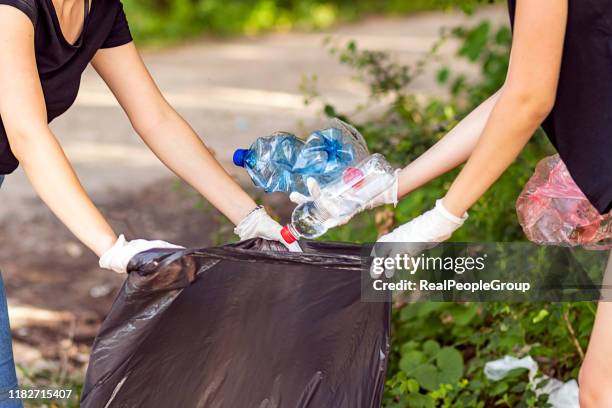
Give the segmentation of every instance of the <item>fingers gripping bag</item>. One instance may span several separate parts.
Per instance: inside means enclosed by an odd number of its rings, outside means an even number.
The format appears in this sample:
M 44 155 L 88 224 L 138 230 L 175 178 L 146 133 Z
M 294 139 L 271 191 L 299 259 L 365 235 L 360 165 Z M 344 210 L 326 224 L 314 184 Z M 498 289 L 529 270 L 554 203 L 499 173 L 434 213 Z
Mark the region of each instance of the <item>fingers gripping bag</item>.
M 566 166 L 557 154 L 543 159 L 537 166 L 534 174 L 528 182 L 517 200 L 516 207 L 519 221 L 528 239 L 536 243 L 546 245 L 583 246 L 589 249 L 612 249 L 612 213 L 601 215 L 589 201 L 573 180 Z

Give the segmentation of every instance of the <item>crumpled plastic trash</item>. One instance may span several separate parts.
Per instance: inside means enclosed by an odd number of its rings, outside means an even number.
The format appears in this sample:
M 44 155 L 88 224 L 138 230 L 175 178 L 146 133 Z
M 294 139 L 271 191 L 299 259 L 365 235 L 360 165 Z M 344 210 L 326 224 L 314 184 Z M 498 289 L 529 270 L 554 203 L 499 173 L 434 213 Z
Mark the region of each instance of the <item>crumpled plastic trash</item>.
M 529 240 L 536 243 L 546 245 L 583 246 L 589 249 L 612 249 L 612 213 L 601 215 L 589 201 L 573 180 L 566 166 L 557 154 L 546 158 L 539 162 L 534 174 L 527 183 L 516 203 L 517 215 L 524 232 Z
M 561 381 L 546 376 L 536 377 L 538 369 L 538 365 L 530 355 L 520 359 L 510 356 L 504 356 L 503 358 L 485 363 L 484 371 L 485 375 L 488 379 L 495 381 L 501 380 L 511 371 L 518 368 L 526 368 L 529 372 L 529 381 L 533 388 L 536 395 L 548 394 L 548 403 L 554 408 L 579 408 L 579 389 L 576 380 L 571 380 L 564 383 Z M 548 380 L 548 383 L 537 389 L 538 383 Z

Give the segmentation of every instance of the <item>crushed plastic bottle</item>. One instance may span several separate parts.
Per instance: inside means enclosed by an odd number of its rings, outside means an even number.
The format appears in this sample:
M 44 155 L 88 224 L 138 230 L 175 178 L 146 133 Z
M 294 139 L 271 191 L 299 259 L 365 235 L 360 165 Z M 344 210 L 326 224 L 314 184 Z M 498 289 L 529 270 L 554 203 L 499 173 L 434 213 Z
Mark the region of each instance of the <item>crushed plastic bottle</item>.
M 249 149 L 239 149 L 234 152 L 233 159 L 234 164 L 246 169 L 254 184 L 268 192 L 287 192 L 296 191 L 301 192 L 306 190 L 305 179 L 301 175 L 292 173 L 292 169 L 297 157 L 303 146 L 303 142 L 293 135 L 288 133 L 278 132 L 270 136 L 258 138 Z
M 315 200 L 301 204 L 294 209 L 291 219 L 291 223 L 282 228 L 281 233 L 286 242 L 290 244 L 301 238 L 315 238 L 321 236 L 332 226 L 337 224 L 337 220 L 350 218 L 365 208 L 366 204 L 389 188 L 394 182 L 394 170 L 381 154 L 373 154 L 357 165 L 346 168 L 338 178 L 321 189 L 321 195 Z
M 338 119 L 334 119 L 330 128 L 313 132 L 306 141 L 302 141 L 292 134 L 280 132 L 268 137 L 258 138 L 249 149 L 239 149 L 235 151 L 233 159 L 235 165 L 245 168 L 256 186 L 261 188 L 268 192 L 298 192 L 304 195 L 308 195 L 308 191 L 305 183 L 307 178 L 312 177 L 322 186 L 334 180 L 349 166 L 356 164 L 368 155 L 367 147 L 363 138 L 354 128 Z
M 558 154 L 544 159 L 537 165 L 535 173 L 527 183 L 516 203 L 518 219 L 528 239 L 536 243 L 546 245 L 581 246 L 591 249 L 612 249 L 612 213 L 601 215 L 575 183 Z

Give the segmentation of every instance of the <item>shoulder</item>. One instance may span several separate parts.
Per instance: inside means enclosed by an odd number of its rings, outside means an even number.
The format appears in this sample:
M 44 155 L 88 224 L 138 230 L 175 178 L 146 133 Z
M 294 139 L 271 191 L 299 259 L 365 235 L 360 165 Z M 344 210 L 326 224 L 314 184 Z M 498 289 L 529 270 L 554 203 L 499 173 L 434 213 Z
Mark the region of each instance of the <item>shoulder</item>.
M 38 17 L 38 12 L 39 8 L 38 1 L 40 0 L 0 0 L 0 5 L 10 6 L 15 8 L 19 10 L 25 14 L 32 22 L 35 27 Z

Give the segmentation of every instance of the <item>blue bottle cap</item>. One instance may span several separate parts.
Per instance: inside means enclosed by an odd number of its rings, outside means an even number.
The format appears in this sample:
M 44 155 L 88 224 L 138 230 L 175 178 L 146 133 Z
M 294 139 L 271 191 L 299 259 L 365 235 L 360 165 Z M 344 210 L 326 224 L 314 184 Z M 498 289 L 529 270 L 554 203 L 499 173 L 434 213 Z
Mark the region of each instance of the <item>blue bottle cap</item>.
M 247 149 L 238 149 L 234 152 L 233 157 L 233 162 L 236 166 L 243 167 L 245 166 L 245 159 L 249 150 Z

